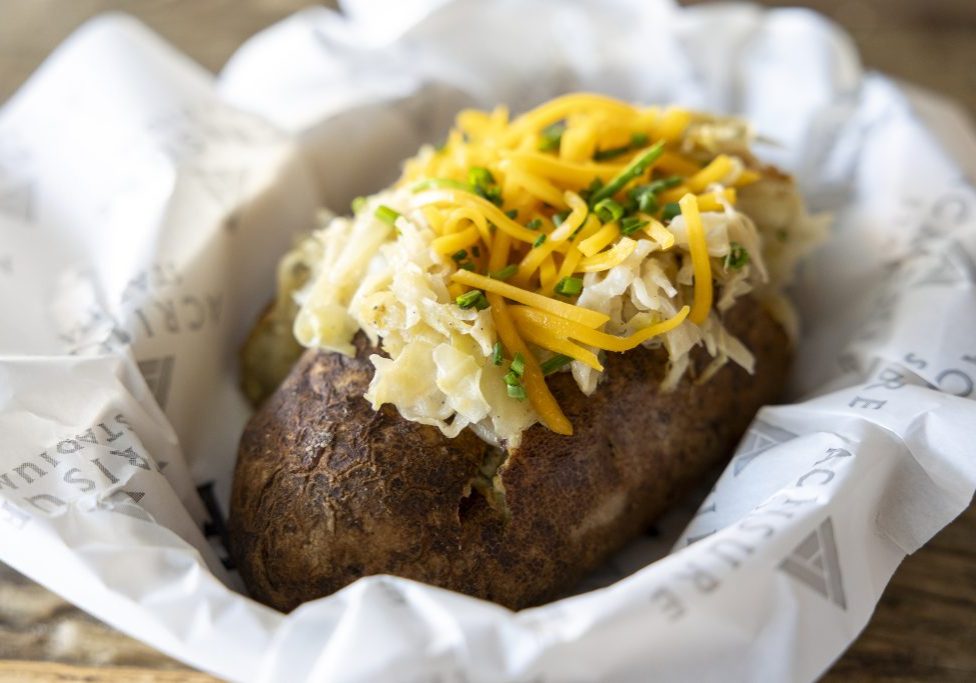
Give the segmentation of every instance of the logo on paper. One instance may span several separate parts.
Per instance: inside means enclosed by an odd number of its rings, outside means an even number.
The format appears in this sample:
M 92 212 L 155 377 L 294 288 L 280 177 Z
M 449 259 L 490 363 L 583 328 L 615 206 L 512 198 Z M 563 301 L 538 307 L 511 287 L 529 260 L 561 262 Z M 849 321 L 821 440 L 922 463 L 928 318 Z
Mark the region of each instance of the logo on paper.
M 827 518 L 823 523 L 802 542 L 780 565 L 781 569 L 834 603 L 841 608 L 846 610 L 846 600 L 843 587 L 838 555 L 831 518 Z
M 173 355 L 160 358 L 143 360 L 138 362 L 138 367 L 158 404 L 163 410 L 165 408 L 173 370 L 174 362 Z
M 755 420 L 744 437 L 733 460 L 733 476 L 738 476 L 753 460 L 764 452 L 777 445 L 797 437 L 795 433 L 780 428 L 760 420 Z

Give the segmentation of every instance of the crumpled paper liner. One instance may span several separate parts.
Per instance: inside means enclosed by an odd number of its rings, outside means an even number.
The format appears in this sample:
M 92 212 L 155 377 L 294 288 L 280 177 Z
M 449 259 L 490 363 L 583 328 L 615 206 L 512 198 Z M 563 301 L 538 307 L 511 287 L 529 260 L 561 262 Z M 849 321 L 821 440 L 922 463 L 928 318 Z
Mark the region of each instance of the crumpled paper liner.
M 95 20 L 68 39 L 0 114 L 0 559 L 100 618 L 178 659 L 231 680 L 430 681 L 813 680 L 855 638 L 896 566 L 969 504 L 976 484 L 974 381 L 976 377 L 976 197 L 963 172 L 976 156 L 973 132 L 946 103 L 861 70 L 848 38 L 816 14 L 739 5 L 680 10 L 669 2 L 349 0 L 344 17 L 318 8 L 302 12 L 247 41 L 217 81 L 133 21 L 117 15 Z M 763 410 L 700 509 L 669 514 L 659 539 L 641 539 L 586 585 L 608 587 L 520 613 L 393 576 L 371 577 L 284 616 L 242 596 L 219 536 L 238 437 L 247 412 L 236 386 L 236 350 L 271 289 L 274 263 L 295 236 L 311 228 L 316 205 L 344 211 L 350 199 L 394 178 L 399 160 L 442 135 L 458 107 L 507 102 L 517 111 L 575 88 L 742 114 L 781 146 L 761 149 L 762 156 L 794 173 L 813 207 L 835 215 L 833 238 L 802 269 L 794 291 L 805 325 L 792 385 L 795 403 Z

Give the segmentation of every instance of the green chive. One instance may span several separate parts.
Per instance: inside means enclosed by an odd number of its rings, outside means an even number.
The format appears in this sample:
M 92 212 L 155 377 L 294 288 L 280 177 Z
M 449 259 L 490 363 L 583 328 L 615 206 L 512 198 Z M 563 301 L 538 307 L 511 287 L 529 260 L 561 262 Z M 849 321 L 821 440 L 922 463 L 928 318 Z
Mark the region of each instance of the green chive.
M 622 220 L 620 224 L 620 231 L 623 236 L 628 236 L 647 225 L 648 221 L 640 219 L 636 217 L 630 216 Z
M 547 235 L 543 233 L 544 234 L 540 234 L 533 244 L 533 247 L 536 248 L 541 247 L 545 243 Z
M 589 198 L 591 207 L 602 200 L 612 196 L 624 188 L 628 183 L 642 175 L 663 153 L 665 144 L 663 140 L 651 147 L 645 152 L 635 159 L 607 184 Z
M 556 293 L 565 296 L 577 296 L 582 290 L 583 286 L 583 282 L 581 278 L 570 276 L 561 279 L 554 288 Z
M 475 193 L 490 202 L 499 207 L 502 203 L 501 189 L 496 186 L 480 186 L 475 188 Z
M 507 393 L 509 397 L 514 398 L 520 401 L 524 401 L 527 397 L 526 391 L 523 386 L 519 385 L 507 385 Z
M 680 176 L 675 175 L 666 178 L 655 180 L 650 183 L 646 186 L 650 191 L 656 194 L 668 189 L 676 187 L 682 183 L 684 179 Z
M 498 280 L 506 280 L 508 279 L 517 272 L 517 266 L 514 264 L 510 264 L 495 272 L 489 273 L 490 278 Z
M 628 145 L 600 150 L 596 151 L 593 156 L 593 161 L 603 161 L 615 158 L 629 151 L 633 148 L 628 143 Z
M 566 219 L 569 215 L 571 211 L 565 211 L 554 214 L 552 217 L 552 221 L 555 227 L 559 227 Z
M 445 188 L 462 190 L 469 192 L 474 192 L 473 188 L 467 184 L 456 180 L 445 178 L 432 178 L 419 181 L 411 187 L 411 191 L 415 193 L 431 189 Z
M 517 352 L 510 365 L 510 371 L 519 377 L 522 377 L 524 372 L 525 366 L 524 358 L 520 352 Z
M 521 384 L 521 377 L 513 371 L 509 371 L 504 375 L 503 379 L 506 384 L 510 386 L 519 385 Z
M 392 226 L 395 225 L 396 220 L 402 215 L 395 210 L 385 205 L 381 205 L 377 207 L 374 215 L 379 219 Z
M 681 214 L 681 210 L 680 205 L 676 202 L 669 202 L 664 207 L 662 217 L 664 221 L 671 221 L 677 216 Z
M 476 270 L 475 266 L 471 261 L 466 261 L 458 264 L 458 268 L 466 270 L 473 272 Z
M 492 361 L 494 365 L 499 366 L 503 363 L 503 347 L 500 341 L 494 344 L 492 357 Z
M 479 290 L 472 290 L 457 297 L 456 302 L 460 308 L 465 309 L 475 308 L 478 310 L 482 310 L 488 307 L 489 305 L 483 292 Z
M 354 214 L 358 214 L 362 211 L 365 206 L 367 200 L 366 197 L 358 196 L 352 200 L 351 204 L 351 208 Z
M 605 185 L 600 177 L 595 177 L 588 187 L 581 191 L 580 195 L 587 203 L 594 193 L 599 191 Z
M 749 262 L 749 254 L 742 245 L 736 242 L 730 242 L 730 251 L 725 260 L 725 265 L 726 269 L 739 270 Z
M 593 159 L 597 161 L 611 159 L 633 150 L 639 149 L 647 145 L 649 139 L 647 134 L 642 132 L 636 132 L 632 134 L 629 144 L 623 146 L 601 150 L 595 152 Z
M 538 147 L 539 151 L 551 151 L 558 150 L 560 146 L 562 136 L 566 128 L 565 122 L 560 121 L 547 126 L 541 133 L 540 141 Z
M 542 373 L 547 376 L 555 372 L 570 363 L 573 359 L 567 355 L 557 354 L 541 364 Z
M 613 199 L 608 198 L 600 201 L 594 207 L 594 211 L 603 223 L 607 223 L 618 220 L 623 216 L 624 210 L 622 205 Z
M 474 166 L 469 169 L 468 174 L 468 183 L 474 187 L 495 184 L 495 180 L 490 170 L 484 167 Z
M 461 261 L 467 257 L 467 252 L 464 248 L 452 254 L 452 259 L 457 262 Z
M 518 216 L 518 210 L 516 209 L 512 209 L 507 211 L 506 210 L 505 214 L 508 218 L 512 220 L 516 220 Z
M 542 221 L 538 218 L 534 218 L 527 222 L 525 227 L 531 230 L 538 230 L 542 225 Z

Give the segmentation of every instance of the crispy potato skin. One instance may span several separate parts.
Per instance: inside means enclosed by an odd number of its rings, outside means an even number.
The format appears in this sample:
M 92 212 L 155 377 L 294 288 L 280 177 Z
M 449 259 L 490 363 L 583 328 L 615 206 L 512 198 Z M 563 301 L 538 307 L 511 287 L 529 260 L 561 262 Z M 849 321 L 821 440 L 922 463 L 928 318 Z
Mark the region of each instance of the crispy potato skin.
M 703 386 L 685 380 L 669 395 L 656 390 L 665 370 L 666 353 L 642 348 L 623 354 L 608 354 L 606 378 L 590 398 L 581 393 L 567 372 L 550 378 L 550 387 L 577 431 L 572 437 L 559 436 L 536 424 L 498 470 L 510 515 L 506 518 L 469 486 L 491 449 L 466 429 L 457 439 L 447 439 L 436 428 L 409 422 L 388 405 L 375 413 L 362 397 L 373 374 L 368 349 L 360 338 L 357 358 L 313 350 L 305 353 L 283 384 L 254 415 L 243 435 L 234 479 L 230 520 L 231 550 L 253 597 L 283 611 L 337 590 L 363 576 L 382 573 L 398 575 L 459 591 L 518 609 L 558 598 L 646 527 L 715 464 L 728 456 L 758 408 L 779 398 L 789 363 L 788 342 L 782 330 L 757 304 L 746 299 L 726 315 L 725 323 L 757 356 L 755 376 L 729 363 Z M 696 362 L 703 368 L 708 359 L 702 353 Z

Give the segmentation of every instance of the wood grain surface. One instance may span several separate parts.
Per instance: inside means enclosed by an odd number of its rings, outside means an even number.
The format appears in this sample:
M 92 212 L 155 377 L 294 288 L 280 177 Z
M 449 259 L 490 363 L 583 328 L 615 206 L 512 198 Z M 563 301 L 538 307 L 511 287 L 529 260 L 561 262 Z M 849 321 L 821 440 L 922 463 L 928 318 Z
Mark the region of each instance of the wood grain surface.
M 976 507 L 969 510 L 899 568 L 866 630 L 823 679 L 829 683 L 934 681 L 956 683 L 976 681 Z M 53 48 L 86 19 L 102 11 L 117 10 L 132 13 L 206 67 L 216 71 L 243 40 L 265 26 L 311 3 L 299 0 L 0 0 L 0 103 L 13 93 Z M 216 679 L 190 670 L 149 647 L 116 632 L 0 564 L 0 683 L 49 681 L 202 683 Z M 866 65 L 954 97 L 972 113 L 976 112 L 976 0 L 811 0 L 801 3 L 763 2 L 773 6 L 801 4 L 827 14 L 850 32 L 861 50 Z

